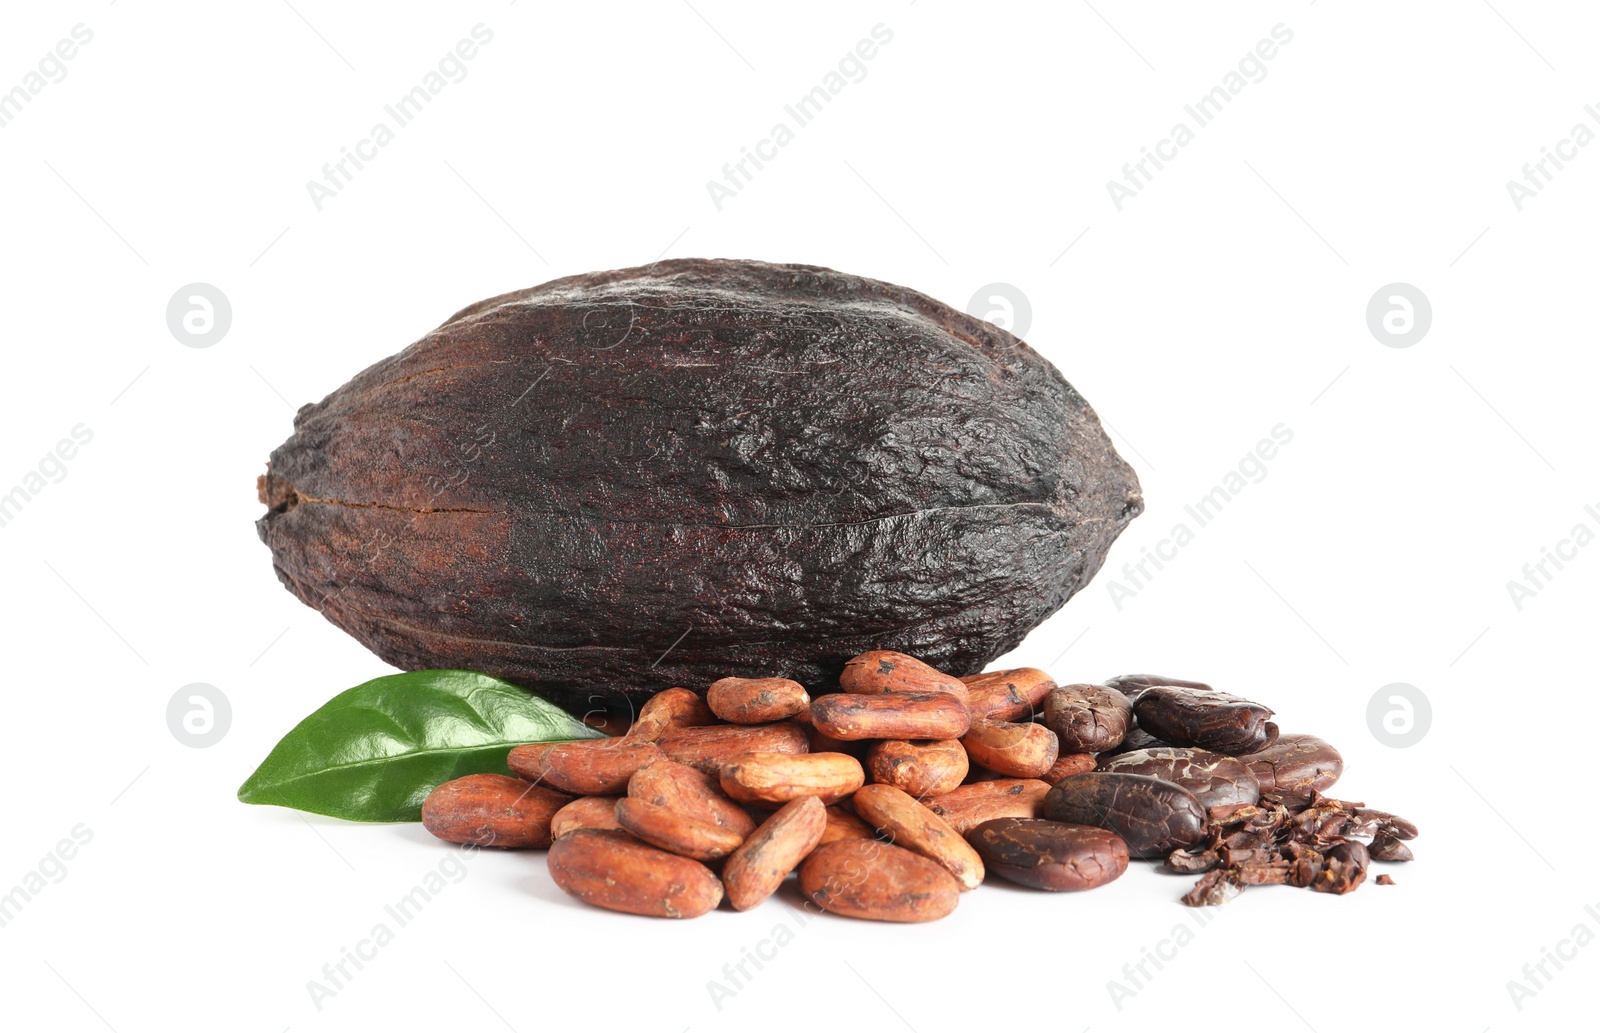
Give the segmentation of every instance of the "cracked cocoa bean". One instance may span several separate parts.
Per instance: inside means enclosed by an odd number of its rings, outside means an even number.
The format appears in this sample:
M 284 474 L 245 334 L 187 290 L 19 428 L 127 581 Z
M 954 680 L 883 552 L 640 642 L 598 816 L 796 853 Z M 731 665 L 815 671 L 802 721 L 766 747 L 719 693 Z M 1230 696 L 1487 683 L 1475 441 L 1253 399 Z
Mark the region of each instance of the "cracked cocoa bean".
M 1049 693 L 1044 700 L 1043 723 L 1058 736 L 1060 750 L 1069 753 L 1099 753 L 1113 748 L 1123 741 L 1133 724 L 1133 711 L 1125 696 L 1115 689 L 1106 686 L 1080 683 L 1063 686 Z
M 1205 750 L 1170 747 L 1157 747 L 1117 754 L 1099 762 L 1098 770 L 1147 775 L 1179 785 L 1191 792 L 1206 809 L 1256 804 L 1262 791 L 1252 768 L 1244 760 Z
M 1041 816 L 1054 821 L 1100 827 L 1115 832 L 1127 842 L 1130 855 L 1143 858 L 1164 856 L 1175 849 L 1191 847 L 1205 837 L 1206 812 L 1192 793 L 1178 785 L 1148 776 L 1122 773 L 1090 772 L 1064 778 L 1047 793 L 1040 807 Z
M 1171 686 L 1153 686 L 1142 693 L 1134 709 L 1140 726 L 1168 744 L 1183 747 L 1197 747 L 1231 755 L 1253 753 L 1273 742 L 1278 736 L 1278 727 L 1269 721 L 1274 712 L 1265 706 L 1216 690 Z
M 1242 758 L 1256 777 L 1262 792 L 1283 791 L 1304 794 L 1327 791 L 1340 777 L 1343 767 L 1342 757 L 1336 749 L 1322 739 L 1309 735 L 1281 735 L 1276 741 Z

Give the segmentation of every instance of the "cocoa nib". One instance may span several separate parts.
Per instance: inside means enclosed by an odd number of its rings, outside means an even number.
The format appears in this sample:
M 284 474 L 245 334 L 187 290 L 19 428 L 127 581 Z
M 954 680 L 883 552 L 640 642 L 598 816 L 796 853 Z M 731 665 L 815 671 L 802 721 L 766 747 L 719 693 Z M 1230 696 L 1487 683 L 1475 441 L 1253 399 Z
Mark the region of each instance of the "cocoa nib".
M 1204 874 L 1182 901 L 1192 907 L 1226 903 L 1249 886 L 1281 884 L 1341 895 L 1355 890 L 1365 880 L 1372 861 L 1404 861 L 1414 856 L 1404 841 L 1417 835 L 1416 826 L 1400 817 L 1365 807 L 1363 803 L 1338 800 L 1313 791 L 1308 795 L 1286 792 L 1263 793 L 1259 804 L 1209 811 L 1203 840 L 1169 853 L 1165 863 L 1169 871 Z M 1392 885 L 1394 881 L 1385 875 L 1377 877 L 1378 884 Z M 1371 837 L 1370 846 L 1360 840 Z

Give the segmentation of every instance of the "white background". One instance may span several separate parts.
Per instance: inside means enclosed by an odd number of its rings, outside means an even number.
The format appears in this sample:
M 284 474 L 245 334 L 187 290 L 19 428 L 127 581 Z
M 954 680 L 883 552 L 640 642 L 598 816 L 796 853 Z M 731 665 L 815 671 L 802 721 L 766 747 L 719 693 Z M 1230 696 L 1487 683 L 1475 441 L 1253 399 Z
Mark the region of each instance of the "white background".
M 0 89 L 10 89 L 80 22 L 94 38 L 0 133 L 5 334 L 0 493 L 18 485 L 77 423 L 94 438 L 0 533 L 6 659 L 0 892 L 19 883 L 80 823 L 93 839 L 0 932 L 0 1020 L 9 1028 L 81 1030 L 472 1028 L 808 1029 L 841 1022 L 884 1029 L 1091 1028 L 1245 1020 L 1277 1028 L 1554 1029 L 1590 1016 L 1600 947 L 1586 946 L 1517 1011 L 1506 986 L 1581 923 L 1600 935 L 1591 788 L 1598 546 L 1584 549 L 1518 610 L 1506 585 L 1600 506 L 1594 451 L 1593 256 L 1600 146 L 1586 147 L 1519 211 L 1505 188 L 1599 103 L 1594 14 L 1575 4 L 1129 4 L 809 4 L 783 12 L 717 0 L 640 5 L 251 3 L 8 6 L 0 38 Z M 234 790 L 284 731 L 334 693 L 387 669 L 279 586 L 255 531 L 255 477 L 298 408 L 477 299 L 571 273 L 646 263 L 664 255 L 812 262 L 909 285 L 963 309 L 982 284 L 1014 284 L 1032 304 L 1027 338 L 1092 401 L 1141 477 L 1150 508 L 1121 538 L 1103 575 L 1003 662 L 1044 666 L 1066 681 L 1140 669 L 1201 678 L 1275 706 L 1286 731 L 1324 734 L 1344 751 L 1343 796 L 1406 814 L 1423 827 L 1416 862 L 1346 898 L 1262 888 L 1202 917 L 1175 902 L 1188 883 L 1142 867 L 1093 894 L 1049 896 L 986 884 L 938 925 L 900 928 L 824 917 L 802 927 L 781 903 L 674 924 L 588 910 L 554 889 L 540 853 L 481 856 L 319 1011 L 306 989 L 449 852 L 417 827 L 353 825 L 236 803 Z M 319 212 L 305 189 L 480 22 L 494 34 L 466 71 Z M 894 34 L 853 82 L 720 212 L 705 189 L 881 22 Z M 1141 591 L 1117 608 L 1107 587 L 1280 422 L 1294 441 Z M 1282 22 L 1294 39 L 1120 212 L 1105 188 Z M 232 728 L 218 745 L 196 750 L 167 730 L 167 700 L 191 681 L 217 685 L 232 703 Z M 166 328 L 167 299 L 196 280 L 226 292 L 234 323 L 217 346 L 186 348 Z M 1368 699 L 1390 682 L 1412 683 L 1432 702 L 1432 728 L 1411 748 L 1386 747 L 1368 728 Z M 1366 327 L 1368 298 L 1397 280 L 1427 294 L 1434 322 L 1416 346 L 1387 348 Z M 795 935 L 718 1010 L 706 987 L 783 922 Z M 1107 985 L 1183 923 L 1194 938 L 1117 1009 Z

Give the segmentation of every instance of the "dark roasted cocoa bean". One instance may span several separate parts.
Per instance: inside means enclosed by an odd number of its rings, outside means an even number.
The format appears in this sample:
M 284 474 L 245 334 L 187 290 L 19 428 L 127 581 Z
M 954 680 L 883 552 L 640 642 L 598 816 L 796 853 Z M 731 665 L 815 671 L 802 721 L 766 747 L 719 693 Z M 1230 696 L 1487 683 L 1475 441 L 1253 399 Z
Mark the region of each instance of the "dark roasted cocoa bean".
M 1123 674 L 1106 679 L 1103 683 L 1122 692 L 1132 703 L 1147 689 L 1157 685 L 1174 686 L 1195 689 L 1209 690 L 1211 686 L 1202 682 L 1180 679 L 1154 674 Z
M 1179 747 L 1197 747 L 1231 755 L 1252 753 L 1270 744 L 1277 736 L 1277 727 L 1268 720 L 1274 712 L 1268 708 L 1233 695 L 1214 690 L 1167 686 L 1153 686 L 1140 695 L 1135 711 L 1140 726 L 1165 742 Z
M 1336 749 L 1322 739 L 1309 735 L 1281 735 L 1276 741 L 1242 758 L 1257 778 L 1262 792 L 1283 791 L 1301 794 L 1327 791 L 1341 776 L 1343 765 L 1342 757 Z
M 1324 856 L 1322 868 L 1310 884 L 1311 888 L 1319 892 L 1329 892 L 1341 895 L 1355 890 L 1366 877 L 1370 861 L 1369 853 L 1365 845 L 1357 841 L 1347 841 L 1332 846 Z
M 1386 832 L 1380 832 L 1374 836 L 1369 849 L 1370 859 L 1388 862 L 1406 862 L 1414 859 L 1414 854 L 1406 843 Z
M 1035 819 L 1001 818 L 984 822 L 968 833 L 966 837 L 985 862 L 986 870 L 1019 884 L 1045 890 L 1070 891 L 1096 888 L 1118 878 L 1128 868 L 1129 852 L 1126 843 L 1116 833 L 1100 828 Z
M 1132 857 L 1161 857 L 1178 848 L 1189 848 L 1205 837 L 1205 810 L 1191 793 L 1180 786 L 1144 775 L 1100 772 L 1090 772 L 1064 778 L 1047 793 L 1040 807 L 1041 816 L 1050 820 L 1107 828 L 1125 839 Z
M 1159 747 L 1116 754 L 1098 762 L 1098 770 L 1146 775 L 1179 785 L 1193 793 L 1206 809 L 1257 804 L 1260 796 L 1260 786 L 1250 766 L 1240 759 L 1205 750 L 1170 747 Z
M 1132 707 L 1120 692 L 1105 685 L 1079 684 L 1063 686 L 1045 696 L 1043 723 L 1058 736 L 1060 751 L 1070 753 L 1097 753 L 1111 749 L 1121 743 L 1132 726 Z
M 1036 668 L 1017 668 L 969 676 L 962 679 L 969 691 L 968 706 L 973 717 L 996 720 L 1017 721 L 1031 719 L 1047 694 L 1058 686 L 1047 672 Z
M 1160 740 L 1136 724 L 1117 746 L 1099 752 L 1101 756 L 1112 756 L 1138 749 L 1165 747 L 1172 745 Z

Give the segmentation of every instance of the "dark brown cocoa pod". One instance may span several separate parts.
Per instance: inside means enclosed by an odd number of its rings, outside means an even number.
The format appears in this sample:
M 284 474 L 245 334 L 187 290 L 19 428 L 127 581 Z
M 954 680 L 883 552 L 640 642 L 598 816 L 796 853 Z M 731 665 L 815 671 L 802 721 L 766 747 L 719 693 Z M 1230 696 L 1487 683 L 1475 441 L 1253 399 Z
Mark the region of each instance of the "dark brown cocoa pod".
M 829 692 L 849 657 L 874 649 L 898 650 L 951 673 L 976 672 L 1055 611 L 1097 572 L 1117 534 L 1144 509 L 1137 481 L 1085 401 L 1050 363 L 1008 332 L 909 289 L 812 266 L 676 258 L 637 268 L 572 276 L 468 306 L 419 341 L 297 413 L 293 435 L 273 453 L 257 490 L 267 512 L 256 524 L 281 581 L 302 600 L 400 669 L 469 668 L 525 685 L 581 712 L 590 694 L 647 696 L 671 685 L 703 685 L 731 671 L 797 680 L 814 692 Z
M 1279 728 L 1269 720 L 1274 711 L 1264 706 L 1217 690 L 1155 685 L 1142 693 L 1134 709 L 1140 726 L 1165 742 L 1179 747 L 1196 747 L 1230 755 L 1248 754 L 1259 750 L 1276 740 Z
M 1040 805 L 1040 817 L 1067 823 L 1091 825 L 1115 832 L 1125 840 L 1132 857 L 1163 857 L 1175 849 L 1191 847 L 1205 837 L 1206 811 L 1189 791 L 1177 785 L 1147 776 L 1121 773 L 1091 772 L 1067 777 L 1053 786 Z
M 1114 880 L 1124 873 L 1129 863 L 1128 847 L 1118 834 L 1101 828 L 1036 819 L 1002 818 L 984 822 L 966 834 L 967 838 L 983 860 L 987 871 L 1022 885 L 1053 891 L 1073 891 L 1096 888 Z
M 1106 686 L 1079 683 L 1061 687 L 1049 693 L 1044 700 L 1043 723 L 1058 736 L 1060 751 L 1070 753 L 1097 753 L 1109 750 L 1121 743 L 1133 724 L 1133 708 L 1119 691 Z
M 1099 762 L 1097 770 L 1147 775 L 1179 785 L 1193 793 L 1202 806 L 1209 809 L 1257 804 L 1262 789 L 1251 766 L 1245 760 L 1205 750 L 1173 747 L 1160 747 L 1113 755 Z

